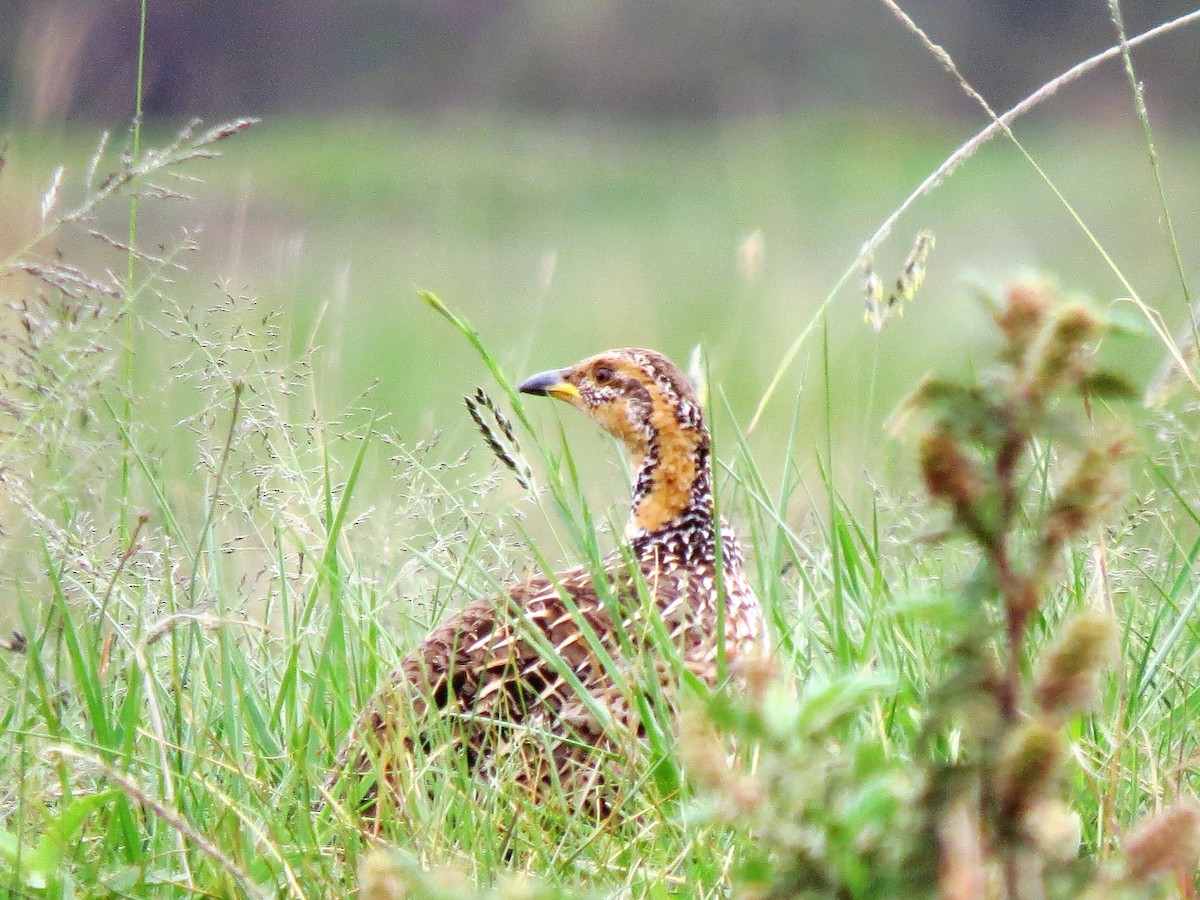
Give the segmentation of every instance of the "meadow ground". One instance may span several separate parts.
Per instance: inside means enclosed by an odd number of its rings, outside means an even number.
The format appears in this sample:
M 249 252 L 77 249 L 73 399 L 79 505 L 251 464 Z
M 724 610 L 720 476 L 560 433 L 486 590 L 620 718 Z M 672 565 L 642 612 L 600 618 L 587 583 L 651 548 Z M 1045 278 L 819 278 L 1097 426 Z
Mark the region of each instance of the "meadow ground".
M 444 611 L 526 572 L 541 557 L 553 567 L 595 554 L 621 529 L 626 473 L 611 445 L 569 414 L 530 404 L 522 440 L 541 489 L 530 495 L 483 448 L 459 399 L 480 385 L 510 409 L 489 361 L 510 380 L 614 346 L 650 345 L 686 364 L 701 345 L 727 512 L 745 531 L 786 674 L 803 690 L 794 718 L 805 738 L 778 751 L 778 760 L 826 760 L 849 747 L 861 772 L 888 773 L 919 755 L 932 690 L 952 667 L 952 598 L 981 558 L 968 544 L 925 540 L 947 521 L 922 497 L 914 446 L 887 434 L 882 423 L 927 371 L 968 379 L 985 370 L 1000 342 L 980 297 L 1025 272 L 1044 272 L 1115 318 L 1137 322 L 1123 279 L 1175 326 L 1187 310 L 1137 124 L 1031 122 L 1019 134 L 1113 261 L 1111 266 L 1016 149 L 997 140 L 913 209 L 877 254 L 881 277 L 894 278 L 918 229 L 937 234 L 924 287 L 878 335 L 865 325 L 856 252 L 884 218 L 973 129 L 958 122 L 831 115 L 676 127 L 450 116 L 422 120 L 269 121 L 219 146 L 224 156 L 170 167 L 200 181 L 146 178 L 196 196 L 191 203 L 144 195 L 137 206 L 138 258 L 86 234 L 128 235 L 128 197 L 98 206 L 93 224 L 66 224 L 34 252 L 47 265 L 55 249 L 98 281 L 54 292 L 44 271 L 41 300 L 6 319 L 2 616 L 29 641 L 23 652 L 1 652 L 3 744 L 0 885 L 29 894 L 341 896 L 352 888 L 365 844 L 347 817 L 316 821 L 308 814 L 338 739 L 383 673 Z M 1133 822 L 1195 789 L 1197 492 L 1191 386 L 1160 407 L 1098 405 L 1099 429 L 1129 428 L 1137 450 L 1124 464 L 1133 491 L 1057 559 L 1053 584 L 1028 636 L 1037 647 L 1078 608 L 1110 608 L 1119 627 L 1120 662 L 1103 681 L 1098 709 L 1067 724 L 1070 759 L 1056 789 L 1078 814 L 1086 855 L 1107 859 Z M 872 896 L 855 859 L 902 800 L 862 795 L 800 837 L 779 836 L 762 820 L 731 821 L 705 800 L 665 801 L 662 777 L 632 786 L 628 820 L 601 828 L 501 793 L 479 798 L 449 771 L 445 791 L 414 807 L 389 835 L 408 855 L 387 871 L 429 895 L 464 896 L 469 884 L 556 895 L 724 896 L 733 884 L 786 884 L 788 841 L 820 843 L 836 878 L 813 896 Z M 16 260 L 29 236 L 80 201 L 95 136 L 73 129 L 54 139 L 14 140 L 0 184 L 0 260 Z M 1186 272 L 1200 217 L 1200 138 L 1163 131 L 1156 135 Z M 1033 527 L 1073 459 L 1070 435 L 1038 440 L 1021 475 L 1031 494 L 1016 527 Z M 1099 358 L 1141 387 L 1166 353 L 1146 326 L 1105 339 Z M 416 295 L 431 289 L 481 335 L 483 354 Z M 800 346 L 752 433 L 747 427 L 783 359 Z M 37 287 L 28 270 L 0 281 L 8 301 Z M 962 735 L 949 727 L 933 753 L 954 760 Z M 51 209 L 42 194 L 59 163 L 67 170 Z M 813 807 L 805 794 L 781 818 Z

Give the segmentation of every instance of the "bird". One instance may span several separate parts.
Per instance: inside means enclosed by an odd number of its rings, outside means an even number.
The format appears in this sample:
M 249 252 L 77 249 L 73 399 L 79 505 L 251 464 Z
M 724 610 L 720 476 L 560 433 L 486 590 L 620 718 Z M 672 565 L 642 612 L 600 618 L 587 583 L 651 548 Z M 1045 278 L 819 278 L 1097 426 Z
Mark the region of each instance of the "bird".
M 645 689 L 645 671 L 653 672 L 671 705 L 685 672 L 711 687 L 769 649 L 762 608 L 747 579 L 743 554 L 733 529 L 714 515 L 712 446 L 701 403 L 685 375 L 665 356 L 650 349 L 628 348 L 605 351 L 568 367 L 541 372 L 518 384 L 522 394 L 555 398 L 579 410 L 624 444 L 632 463 L 632 497 L 622 545 L 605 557 L 600 572 L 587 565 L 527 579 L 499 597 L 478 598 L 441 623 L 399 663 L 359 716 L 340 750 L 324 794 L 331 797 L 348 781 L 351 806 L 377 834 L 390 812 L 404 806 L 403 785 L 415 777 L 415 753 L 458 752 L 474 778 L 485 779 L 506 770 L 536 798 L 555 792 L 601 817 L 612 810 L 607 784 L 620 772 L 623 736 L 644 739 L 647 726 L 635 693 Z M 450 738 L 450 748 L 431 746 L 431 733 Z M 664 655 L 663 635 L 679 652 Z M 428 725 L 440 717 L 442 729 Z

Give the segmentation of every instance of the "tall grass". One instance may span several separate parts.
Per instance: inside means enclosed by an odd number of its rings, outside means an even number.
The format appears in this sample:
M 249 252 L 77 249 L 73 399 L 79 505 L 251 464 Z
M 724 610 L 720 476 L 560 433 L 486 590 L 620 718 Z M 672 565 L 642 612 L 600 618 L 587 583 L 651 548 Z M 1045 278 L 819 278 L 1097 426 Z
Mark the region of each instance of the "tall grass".
M 598 824 L 556 804 L 534 805 L 516 791 L 484 790 L 435 753 L 416 759 L 423 786 L 387 826 L 379 855 L 343 808 L 312 814 L 337 747 L 376 685 L 429 627 L 469 598 L 495 594 L 533 564 L 550 571 L 569 561 L 599 567 L 625 516 L 619 499 L 601 510 L 588 506 L 588 480 L 564 435 L 524 406 L 502 359 L 450 304 L 425 298 L 471 346 L 515 421 L 512 454 L 526 484 L 506 468 L 448 454 L 438 442 L 404 443 L 360 401 L 342 412 L 321 409 L 316 339 L 296 349 L 284 314 L 240 293 L 212 290 L 194 307 L 175 290 L 194 242 L 190 235 L 157 248 L 141 218 L 148 203 L 180 199 L 180 183 L 248 122 L 237 122 L 146 149 L 136 131 L 119 151 L 103 140 L 83 172 L 52 174 L 32 236 L 0 263 L 0 274 L 24 279 L 0 345 L 0 462 L 3 586 L 19 608 L 20 629 L 1 650 L 0 885 L 15 896 L 346 896 L 362 881 L 366 896 L 728 896 L 884 896 L 880 872 L 903 870 L 923 807 L 913 772 L 932 762 L 974 764 L 988 756 L 961 725 L 931 728 L 935 691 L 963 661 L 959 598 L 981 592 L 979 547 L 930 540 L 946 523 L 917 490 L 916 462 L 874 482 L 866 509 L 840 495 L 834 415 L 844 399 L 832 382 L 820 311 L 787 351 L 753 415 L 793 423 L 773 456 L 755 448 L 750 409 L 731 409 L 717 372 L 703 371 L 720 463 L 720 508 L 742 530 L 777 649 L 775 668 L 754 675 L 745 699 L 700 698 L 659 750 L 631 769 L 621 815 Z M 1094 708 L 1065 719 L 1055 821 L 1078 822 L 1078 855 L 1123 890 L 1133 875 L 1193 897 L 1195 875 L 1183 869 L 1197 829 L 1185 801 L 1195 794 L 1200 523 L 1193 412 L 1195 368 L 1147 303 L 1137 300 L 1178 371 L 1165 379 L 1185 395 L 1147 412 L 1120 413 L 1144 437 L 1129 467 L 1135 491 L 1106 521 L 1053 553 L 1057 568 L 1008 661 L 1007 679 L 1032 691 L 1032 659 L 1050 657 L 1062 622 L 1082 608 L 1106 609 L 1117 621 L 1119 660 L 1097 685 Z M 1092 427 L 1085 420 L 1030 445 L 1011 528 L 1022 535 L 1046 513 L 1065 451 Z M 801 396 L 784 403 L 782 374 L 805 350 L 826 363 L 805 381 L 828 410 L 822 435 L 800 433 Z M 122 279 L 57 258 L 54 243 L 73 233 L 100 242 Z M 127 238 L 103 234 L 97 213 L 130 196 L 137 201 Z M 1123 32 L 1119 35 L 1150 157 L 1157 168 L 1153 134 Z M 163 370 L 140 386 L 125 363 L 152 343 Z M 747 759 L 758 753 L 758 770 L 730 768 L 724 750 L 729 735 Z M 808 481 L 797 461 L 819 445 L 819 478 Z M 920 864 L 936 882 L 939 847 L 932 839 Z

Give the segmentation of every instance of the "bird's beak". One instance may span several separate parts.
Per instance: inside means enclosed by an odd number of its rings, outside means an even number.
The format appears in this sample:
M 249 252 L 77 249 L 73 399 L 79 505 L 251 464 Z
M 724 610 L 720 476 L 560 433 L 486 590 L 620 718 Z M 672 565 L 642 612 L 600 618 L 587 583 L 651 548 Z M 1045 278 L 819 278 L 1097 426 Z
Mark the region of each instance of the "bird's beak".
M 534 395 L 549 396 L 569 402 L 580 398 L 580 393 L 577 388 L 566 379 L 569 370 L 551 370 L 532 376 L 521 383 L 518 388 L 520 392 Z

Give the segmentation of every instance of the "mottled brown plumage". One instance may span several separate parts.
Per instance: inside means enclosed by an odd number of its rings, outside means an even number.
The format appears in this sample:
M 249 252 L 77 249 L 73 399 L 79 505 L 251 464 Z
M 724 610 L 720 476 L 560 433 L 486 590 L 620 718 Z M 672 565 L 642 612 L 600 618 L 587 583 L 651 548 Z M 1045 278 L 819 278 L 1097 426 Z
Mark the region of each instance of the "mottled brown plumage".
M 605 808 L 604 774 L 615 770 L 622 740 L 645 732 L 631 692 L 642 689 L 648 664 L 669 696 L 680 679 L 671 658 L 709 685 L 717 683 L 722 663 L 734 671 L 740 659 L 766 649 L 761 607 L 745 580 L 740 547 L 727 526 L 718 541 L 713 509 L 710 443 L 699 403 L 686 379 L 670 361 L 652 350 L 628 349 L 605 352 L 568 368 L 535 375 L 519 387 L 525 393 L 555 397 L 572 404 L 626 444 L 636 471 L 626 542 L 629 555 L 617 550 L 606 559 L 600 591 L 589 569 L 579 568 L 516 585 L 506 597 L 478 599 L 440 625 L 403 661 L 360 718 L 344 746 L 330 786 L 352 781 L 351 800 L 377 827 L 387 805 L 397 803 L 418 743 L 426 753 L 461 752 L 475 776 L 486 780 L 500 767 L 536 793 L 552 784 L 579 805 Z M 434 715 L 452 720 L 450 747 L 431 747 L 425 730 Z M 678 654 L 661 653 L 664 638 L 679 648 Z

